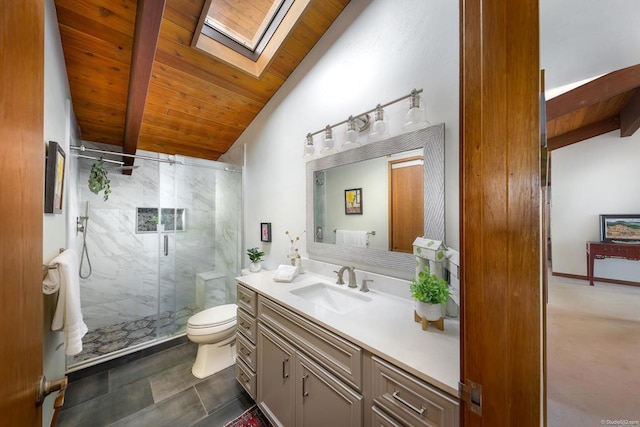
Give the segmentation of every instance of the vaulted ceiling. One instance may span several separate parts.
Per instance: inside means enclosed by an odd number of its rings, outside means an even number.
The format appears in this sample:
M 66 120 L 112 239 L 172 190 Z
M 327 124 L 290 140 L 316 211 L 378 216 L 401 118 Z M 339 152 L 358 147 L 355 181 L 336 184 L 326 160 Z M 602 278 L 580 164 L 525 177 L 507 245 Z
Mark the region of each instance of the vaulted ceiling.
M 552 150 L 572 144 L 606 133 L 619 129 L 621 137 L 632 136 L 640 127 L 640 65 L 634 65 L 602 76 L 563 94 L 551 99 L 546 102 L 547 138 L 548 149 Z
M 228 150 L 298 65 L 351 0 L 295 0 L 303 6 L 302 13 L 258 77 L 192 47 L 192 43 L 206 0 L 55 0 L 73 105 L 82 139 L 122 147 L 125 153 L 133 153 L 138 149 L 171 154 L 179 154 L 215 160 Z

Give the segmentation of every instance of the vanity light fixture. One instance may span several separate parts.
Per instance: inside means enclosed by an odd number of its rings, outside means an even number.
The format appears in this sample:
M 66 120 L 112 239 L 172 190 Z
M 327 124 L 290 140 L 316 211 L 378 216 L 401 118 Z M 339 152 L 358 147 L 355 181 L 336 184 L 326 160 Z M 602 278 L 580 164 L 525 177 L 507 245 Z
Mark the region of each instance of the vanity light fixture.
M 404 130 L 411 131 L 429 125 L 429 123 L 426 119 L 426 113 L 425 108 L 419 93 L 414 89 L 411 93 L 409 99 L 409 109 L 406 115 L 406 121 L 403 127 Z
M 349 116 L 349 118 L 333 125 L 328 125 L 323 129 L 308 134 L 305 140 L 304 153 L 304 157 L 309 159 L 315 155 L 315 148 L 312 136 L 323 133 L 321 152 L 322 155 L 337 153 L 338 149 L 336 141 L 333 135 L 333 128 L 341 125 L 346 124 L 345 142 L 342 147 L 344 150 L 361 144 L 360 134 L 371 127 L 371 132 L 370 136 L 372 141 L 380 139 L 388 134 L 389 127 L 385 117 L 384 108 L 406 99 L 410 97 L 410 108 L 407 114 L 407 122 L 403 128 L 406 132 L 429 124 L 425 119 L 424 108 L 419 94 L 423 92 L 423 89 L 413 89 L 409 94 L 384 104 L 378 104 L 375 108 L 359 114 Z M 370 113 L 374 113 L 374 119 L 370 127 Z M 414 128 L 407 128 L 409 121 Z

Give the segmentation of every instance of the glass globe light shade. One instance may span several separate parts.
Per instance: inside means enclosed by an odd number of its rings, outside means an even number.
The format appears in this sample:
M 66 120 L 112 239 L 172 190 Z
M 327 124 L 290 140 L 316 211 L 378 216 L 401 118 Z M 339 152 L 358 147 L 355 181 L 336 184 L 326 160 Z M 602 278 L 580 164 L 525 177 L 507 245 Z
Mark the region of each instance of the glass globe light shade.
M 387 123 L 384 116 L 384 111 L 381 105 L 378 104 L 374 113 L 374 122 L 372 126 L 372 138 L 376 139 L 386 134 L 387 130 Z
M 351 115 L 347 121 L 346 140 L 344 146 L 347 147 L 358 145 L 359 134 L 355 120 Z
M 411 93 L 409 100 L 409 109 L 406 114 L 405 123 L 403 127 L 406 130 L 415 130 L 424 127 L 430 123 L 426 120 L 426 114 L 425 110 L 424 105 L 418 92 L 414 89 Z
M 333 133 L 331 127 L 327 125 L 324 132 L 323 142 L 322 151 L 321 149 L 322 154 L 332 154 L 337 152 L 335 147 L 335 143 L 333 137 Z
M 304 157 L 307 158 L 313 157 L 315 154 L 315 148 L 312 135 L 310 133 L 306 136 L 305 140 L 304 151 Z

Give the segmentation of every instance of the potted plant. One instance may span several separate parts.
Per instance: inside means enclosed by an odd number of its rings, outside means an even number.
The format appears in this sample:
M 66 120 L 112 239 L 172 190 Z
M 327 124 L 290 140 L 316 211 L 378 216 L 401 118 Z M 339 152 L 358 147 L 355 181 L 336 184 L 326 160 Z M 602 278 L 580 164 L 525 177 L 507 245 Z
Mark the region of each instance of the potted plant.
M 435 275 L 430 273 L 429 267 L 425 265 L 425 268 L 418 274 L 418 278 L 413 279 L 410 285 L 410 290 L 413 297 L 416 301 L 416 311 L 418 315 L 425 318 L 430 321 L 437 321 L 442 317 L 443 309 L 451 292 L 447 283 L 444 279 L 438 279 Z
M 260 261 L 261 263 L 262 258 L 265 254 L 256 247 L 247 250 L 247 254 L 251 262 L 248 269 L 252 272 L 257 272 L 261 270 L 261 266 Z
M 108 176 L 107 171 L 104 166 L 104 162 L 101 158 L 92 165 L 88 181 L 88 186 L 91 192 L 97 195 L 100 191 L 104 191 L 103 196 L 104 201 L 107 201 L 110 193 L 111 193 L 110 182 Z

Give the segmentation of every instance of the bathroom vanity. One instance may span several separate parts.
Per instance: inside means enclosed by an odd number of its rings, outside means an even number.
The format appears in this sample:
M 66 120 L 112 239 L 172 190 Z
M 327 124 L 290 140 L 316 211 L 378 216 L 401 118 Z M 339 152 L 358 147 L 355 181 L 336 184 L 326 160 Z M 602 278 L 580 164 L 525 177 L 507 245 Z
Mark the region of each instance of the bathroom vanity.
M 457 394 L 459 371 L 459 325 L 457 319 L 446 319 L 444 332 L 433 329 L 425 331 L 413 320 L 413 301 L 374 290 L 366 293 L 334 284 L 331 278 L 310 273 L 300 275 L 290 283 L 280 283 L 272 281 L 273 271 L 238 277 L 237 351 L 236 374 L 238 380 L 275 425 L 390 426 L 457 426 L 459 422 L 459 404 Z

